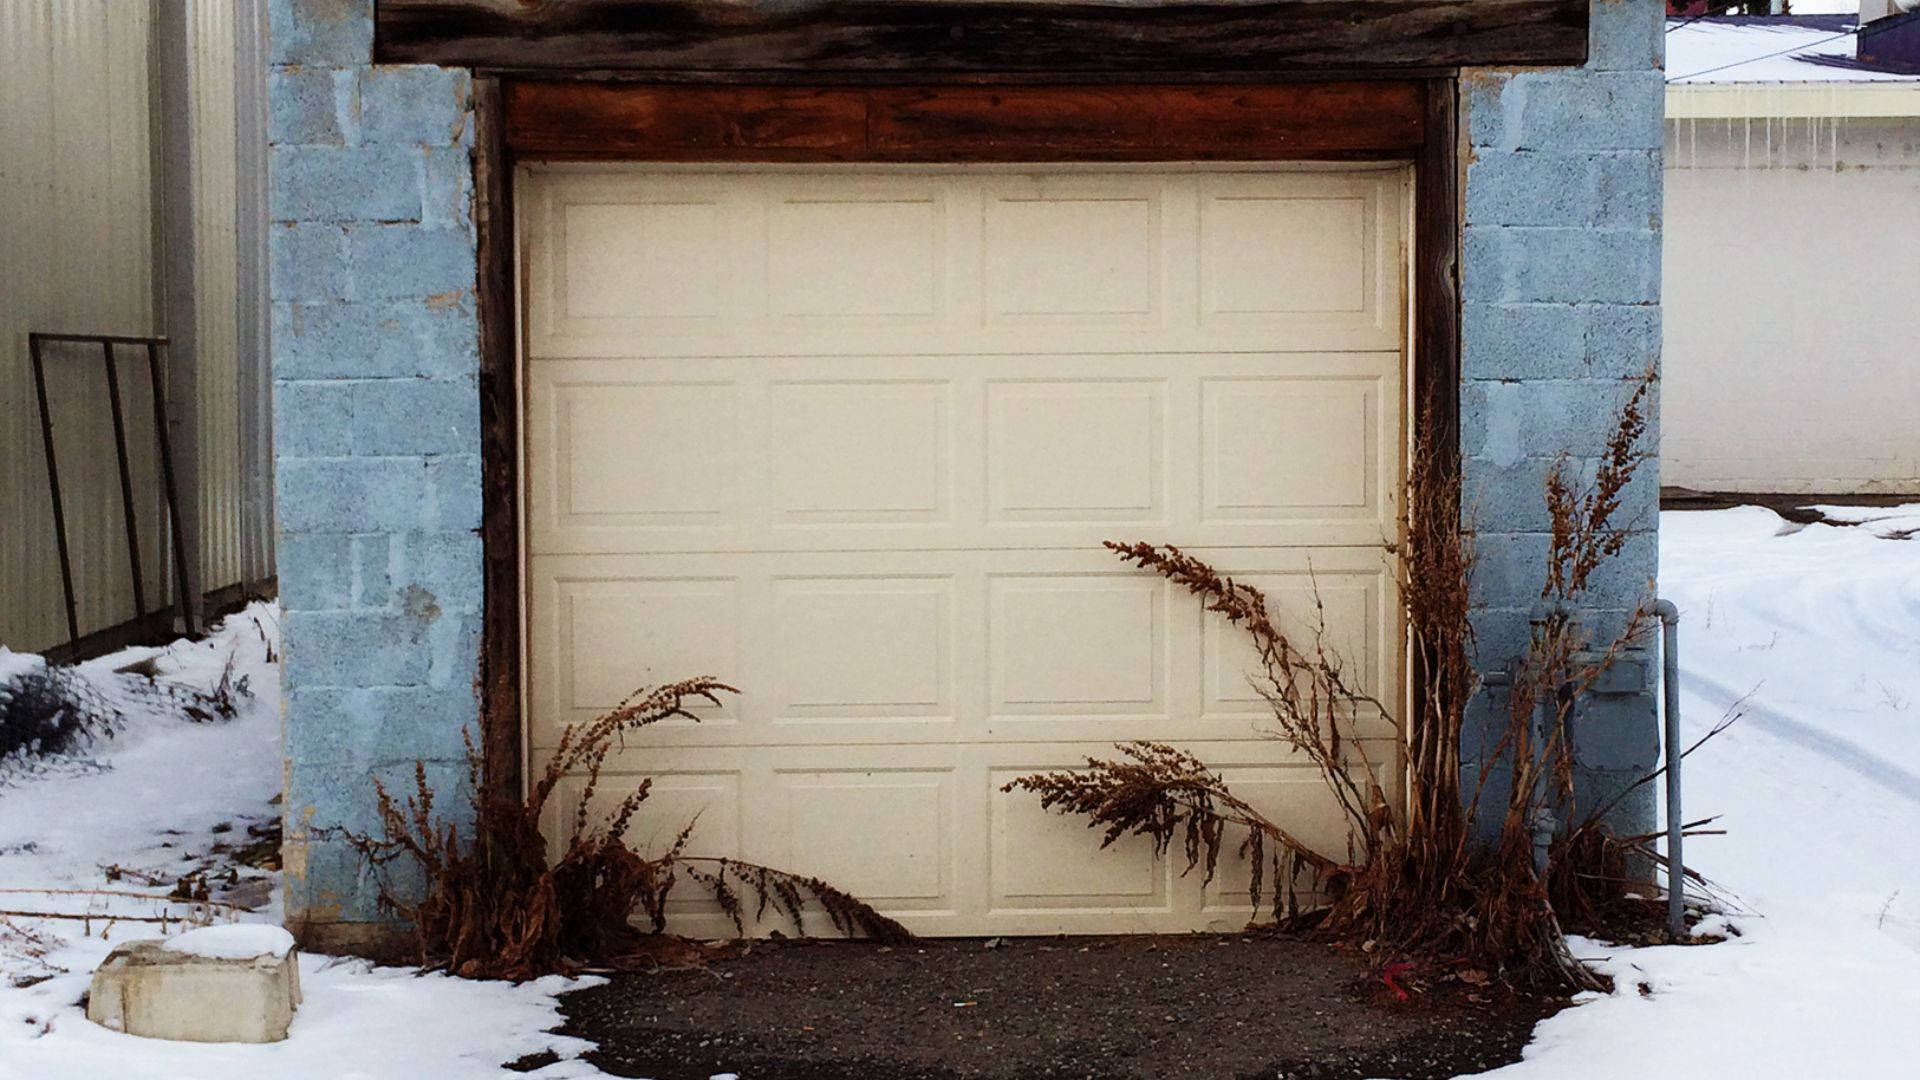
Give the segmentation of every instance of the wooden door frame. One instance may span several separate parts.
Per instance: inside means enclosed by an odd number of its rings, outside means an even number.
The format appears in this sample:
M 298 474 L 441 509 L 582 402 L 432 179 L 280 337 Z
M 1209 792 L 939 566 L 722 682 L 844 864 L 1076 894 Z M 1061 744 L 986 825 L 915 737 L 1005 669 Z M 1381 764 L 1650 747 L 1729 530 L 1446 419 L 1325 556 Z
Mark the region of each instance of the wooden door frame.
M 853 86 L 827 87 L 516 80 L 483 74 L 475 78 L 474 212 L 477 246 L 484 593 L 479 693 L 484 784 L 492 792 L 517 793 L 523 785 L 523 678 L 524 652 L 520 320 L 516 282 L 513 170 L 520 160 L 581 160 L 759 162 L 990 162 L 1375 160 L 1411 162 L 1415 171 L 1410 354 L 1411 420 L 1427 427 L 1427 447 L 1457 469 L 1460 367 L 1458 86 L 1456 77 L 1347 83 Z M 1424 673 L 1413 669 L 1407 679 L 1418 687 Z

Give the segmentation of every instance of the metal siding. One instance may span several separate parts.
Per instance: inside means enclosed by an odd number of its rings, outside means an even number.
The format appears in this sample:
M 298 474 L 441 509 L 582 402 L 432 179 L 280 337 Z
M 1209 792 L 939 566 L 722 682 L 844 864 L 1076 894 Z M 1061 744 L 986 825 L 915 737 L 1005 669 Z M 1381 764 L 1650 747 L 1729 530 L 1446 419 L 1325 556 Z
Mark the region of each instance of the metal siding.
M 66 638 L 57 559 L 27 348 L 29 330 L 145 334 L 155 330 L 147 61 L 149 24 L 147 7 L 108 0 L 7 0 L 0 42 L 0 97 L 6 102 L 0 131 L 0 282 L 0 509 L 0 641 L 20 649 L 46 647 Z M 131 610 L 123 525 L 110 440 L 91 447 L 81 441 L 108 430 L 106 402 L 97 364 L 56 363 L 50 393 L 56 408 L 79 406 L 59 441 L 82 633 L 121 621 Z M 150 593 L 164 581 L 157 576 L 162 548 L 148 543 Z M 126 405 L 136 413 L 145 402 L 129 399 Z
M 233 0 L 192 0 L 188 23 L 189 103 L 194 279 L 196 435 L 199 527 L 199 579 L 209 590 L 242 580 L 240 536 L 243 474 L 239 440 L 240 408 L 236 308 L 236 152 Z
M 0 643 L 18 649 L 44 649 L 67 639 L 55 537 L 27 347 L 28 331 L 131 334 L 166 333 L 158 310 L 165 291 L 156 263 L 156 160 L 184 162 L 191 199 L 193 325 L 175 331 L 196 344 L 189 402 L 174 401 L 175 423 L 193 417 L 191 436 L 174 444 L 187 478 L 197 474 L 201 581 L 211 589 L 272 575 L 267 499 L 246 497 L 247 484 L 266 468 L 263 446 L 247 446 L 241 432 L 265 425 L 262 377 L 243 371 L 240 324 L 260 315 L 243 309 L 238 265 L 261 266 L 239 250 L 242 214 L 264 215 L 257 152 L 241 165 L 240 129 L 260 127 L 257 114 L 243 126 L 237 116 L 236 0 L 190 0 L 186 22 L 188 144 L 184 153 L 161 155 L 151 68 L 155 29 L 149 6 L 113 0 L 4 0 L 0 8 L 0 256 L 0 522 Z M 109 412 L 97 353 L 67 346 L 49 355 L 49 399 L 60 425 L 56 440 L 82 634 L 112 626 L 135 614 Z M 145 598 L 152 609 L 173 596 L 143 354 L 123 349 L 121 375 L 141 538 Z M 255 341 L 250 363 L 263 364 L 263 342 Z

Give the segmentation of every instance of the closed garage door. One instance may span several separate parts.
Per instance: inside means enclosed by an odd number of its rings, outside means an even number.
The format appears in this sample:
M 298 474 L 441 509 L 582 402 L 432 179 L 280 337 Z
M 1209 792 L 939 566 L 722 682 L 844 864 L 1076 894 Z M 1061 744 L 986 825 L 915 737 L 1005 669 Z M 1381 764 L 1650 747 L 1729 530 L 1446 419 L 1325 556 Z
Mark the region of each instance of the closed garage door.
M 614 756 L 596 802 L 656 779 L 634 839 L 660 846 L 697 814 L 694 848 L 821 875 L 929 934 L 1165 931 L 1242 926 L 1248 915 L 1241 868 L 1228 867 L 1209 889 L 1133 842 L 1102 853 L 1082 822 L 1042 814 L 1032 797 L 998 792 L 1013 776 L 1078 764 L 1125 738 L 1178 741 L 1220 768 L 1237 790 L 1339 855 L 1344 836 L 1311 768 L 1259 733 L 1264 710 L 1246 679 L 1252 652 L 1194 600 L 1100 550 L 1105 538 L 1174 541 L 1267 588 L 1297 617 L 1322 596 L 1331 633 L 1366 686 L 1392 698 L 1401 673 L 1396 604 L 1380 542 L 1393 534 L 1401 465 L 1408 172 L 1403 168 L 700 168 L 544 166 L 520 176 L 526 303 L 529 748 L 537 769 L 563 726 L 609 708 L 635 687 L 694 674 L 718 675 L 744 692 L 698 722 L 655 727 Z M 697 933 L 722 927 L 686 888 L 677 928 Z

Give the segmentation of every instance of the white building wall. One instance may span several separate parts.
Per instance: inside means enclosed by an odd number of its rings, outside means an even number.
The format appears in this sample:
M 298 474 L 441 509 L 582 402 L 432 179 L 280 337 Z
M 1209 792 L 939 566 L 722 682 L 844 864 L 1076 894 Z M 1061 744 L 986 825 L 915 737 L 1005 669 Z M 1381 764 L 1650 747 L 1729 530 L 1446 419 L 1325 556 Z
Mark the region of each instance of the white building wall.
M 1920 217 L 1920 117 L 1688 117 L 1669 120 L 1666 157 L 1665 346 L 1661 449 L 1663 485 L 1711 491 L 1803 493 L 1920 493 Z

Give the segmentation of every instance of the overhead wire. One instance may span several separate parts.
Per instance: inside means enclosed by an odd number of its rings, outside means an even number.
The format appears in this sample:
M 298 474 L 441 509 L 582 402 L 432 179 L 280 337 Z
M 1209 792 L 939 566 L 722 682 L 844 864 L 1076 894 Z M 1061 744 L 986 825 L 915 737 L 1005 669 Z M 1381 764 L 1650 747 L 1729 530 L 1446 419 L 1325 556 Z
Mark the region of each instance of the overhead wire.
M 1811 42 L 1801 43 L 1771 53 L 1750 57 L 1683 75 L 1669 75 L 1666 81 L 1670 83 L 1725 71 L 1753 63 L 1811 49 L 1857 35 L 1860 31 L 1856 28 Z

